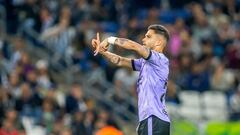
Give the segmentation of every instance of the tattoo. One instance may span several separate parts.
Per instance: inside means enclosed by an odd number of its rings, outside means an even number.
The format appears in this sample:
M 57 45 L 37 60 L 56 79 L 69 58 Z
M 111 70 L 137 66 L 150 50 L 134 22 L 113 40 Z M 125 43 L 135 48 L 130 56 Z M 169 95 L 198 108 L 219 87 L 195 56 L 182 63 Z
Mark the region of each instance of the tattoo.
M 110 59 L 111 61 L 111 62 L 115 64 L 119 64 L 120 60 L 120 57 L 116 56 L 114 56 Z
M 118 41 L 120 45 L 122 45 L 126 42 L 130 40 L 123 38 L 117 38 L 117 43 Z

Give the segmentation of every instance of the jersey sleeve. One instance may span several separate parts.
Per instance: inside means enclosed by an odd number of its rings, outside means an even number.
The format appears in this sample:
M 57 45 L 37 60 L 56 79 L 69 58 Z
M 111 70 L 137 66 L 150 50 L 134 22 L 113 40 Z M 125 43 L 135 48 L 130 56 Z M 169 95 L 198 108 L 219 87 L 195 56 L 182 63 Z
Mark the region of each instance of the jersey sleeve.
M 142 64 L 142 59 L 132 59 L 131 61 L 132 65 L 132 69 L 135 71 L 140 71 Z

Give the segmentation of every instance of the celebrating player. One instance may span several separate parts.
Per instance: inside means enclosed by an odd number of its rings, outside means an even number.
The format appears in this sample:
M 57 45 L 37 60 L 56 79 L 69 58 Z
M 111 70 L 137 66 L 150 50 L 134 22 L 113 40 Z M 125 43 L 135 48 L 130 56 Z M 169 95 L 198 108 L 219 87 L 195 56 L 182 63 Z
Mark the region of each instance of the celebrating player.
M 169 61 L 167 57 L 162 53 L 167 44 L 169 40 L 169 33 L 167 29 L 161 25 L 155 24 L 149 26 L 147 32 L 142 40 L 142 45 L 128 39 L 123 38 L 111 37 L 107 38 L 101 42 L 99 37 L 99 33 L 97 33 L 97 38 L 92 40 L 92 45 L 96 50 L 94 51 L 96 56 L 99 53 L 114 64 L 118 66 L 124 67 L 131 68 L 136 71 L 140 72 L 138 81 L 137 82 L 138 106 L 139 125 L 137 129 L 138 135 L 170 135 L 170 120 L 168 115 L 165 109 L 165 97 L 167 88 L 167 84 L 169 71 Z M 132 50 L 138 53 L 142 58 L 138 59 L 132 59 L 120 56 L 113 53 L 107 51 L 109 45 L 116 45 L 123 48 L 128 50 Z

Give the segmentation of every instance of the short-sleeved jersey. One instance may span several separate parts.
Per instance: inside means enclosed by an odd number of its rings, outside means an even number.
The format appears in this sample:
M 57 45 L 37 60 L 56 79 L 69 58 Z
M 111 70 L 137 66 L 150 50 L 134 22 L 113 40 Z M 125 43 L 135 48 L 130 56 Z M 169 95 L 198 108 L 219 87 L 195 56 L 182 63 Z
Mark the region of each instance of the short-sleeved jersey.
M 169 71 L 169 61 L 167 57 L 164 54 L 151 50 L 149 55 L 147 59 L 142 58 L 138 59 L 133 59 L 132 62 L 132 66 L 133 70 L 141 72 L 139 74 L 139 78 L 137 82 L 138 105 L 138 111 L 139 121 L 141 121 L 147 118 L 152 115 L 156 116 L 162 120 L 169 122 L 170 122 L 169 116 L 168 115 L 166 111 L 165 102 L 165 97 L 167 88 L 167 84 Z

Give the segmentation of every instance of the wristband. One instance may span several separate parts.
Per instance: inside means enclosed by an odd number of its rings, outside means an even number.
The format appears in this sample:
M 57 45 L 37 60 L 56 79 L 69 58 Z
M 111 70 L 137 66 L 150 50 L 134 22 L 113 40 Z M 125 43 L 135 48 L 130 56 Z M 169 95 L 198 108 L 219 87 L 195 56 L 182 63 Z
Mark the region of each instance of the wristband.
M 112 37 L 112 36 L 108 38 L 108 43 L 110 44 L 114 44 L 117 38 L 118 37 Z

